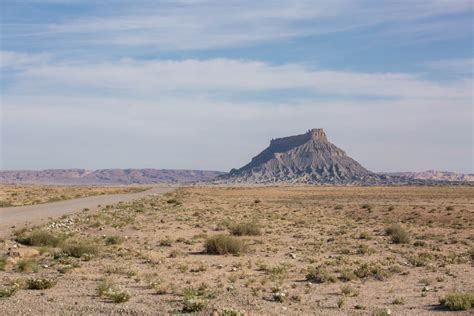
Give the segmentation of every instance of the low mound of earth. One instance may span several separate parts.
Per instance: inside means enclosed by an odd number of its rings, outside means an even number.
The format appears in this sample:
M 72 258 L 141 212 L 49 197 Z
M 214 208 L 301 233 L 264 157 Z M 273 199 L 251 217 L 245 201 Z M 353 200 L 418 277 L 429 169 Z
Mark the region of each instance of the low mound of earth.
M 210 180 L 223 173 L 218 171 L 196 170 L 153 169 L 104 169 L 96 170 L 74 169 L 55 169 L 51 170 L 31 171 L 30 170 L 10 171 L 0 171 L 0 183 L 31 184 L 79 185 L 111 185 L 118 184 L 122 185 L 137 184 L 171 184 L 195 182 Z

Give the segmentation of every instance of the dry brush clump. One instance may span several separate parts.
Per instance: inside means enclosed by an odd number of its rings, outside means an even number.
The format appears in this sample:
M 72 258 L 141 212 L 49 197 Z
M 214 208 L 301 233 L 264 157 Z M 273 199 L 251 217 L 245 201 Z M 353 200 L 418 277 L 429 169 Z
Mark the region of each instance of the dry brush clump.
M 18 283 L 13 283 L 15 284 L 7 285 L 1 285 L 0 288 L 0 299 L 3 298 L 11 297 L 12 296 L 19 290 L 20 286 Z
M 98 254 L 99 250 L 99 246 L 94 240 L 84 239 L 70 239 L 65 242 L 61 247 L 62 253 L 68 256 L 78 258 L 89 259 Z
M 453 292 L 455 293 L 450 293 L 443 297 L 439 299 L 440 304 L 448 309 L 453 311 L 468 310 L 474 307 L 474 292 Z
M 31 231 L 24 230 L 16 232 L 16 241 L 21 244 L 29 246 L 36 246 L 55 247 L 59 246 L 63 241 L 64 237 L 59 235 L 55 235 L 52 233 L 44 229 L 34 229 Z
M 57 280 L 49 278 L 31 278 L 26 281 L 26 288 L 32 290 L 42 290 L 51 288 L 56 285 L 57 281 Z
M 223 255 L 228 254 L 239 255 L 246 252 L 247 248 L 246 243 L 242 240 L 235 237 L 224 234 L 219 234 L 207 238 L 204 245 L 205 251 L 206 253 L 216 255 Z
M 117 285 L 112 281 L 104 277 L 99 283 L 96 288 L 96 294 L 100 297 L 104 297 L 115 303 L 120 303 L 127 302 L 131 298 L 131 294 Z
M 39 266 L 38 261 L 32 258 L 25 258 L 19 260 L 16 265 L 16 270 L 19 272 L 36 272 L 39 270 Z
M 398 244 L 405 244 L 410 242 L 410 236 L 408 232 L 399 224 L 393 224 L 385 228 L 385 230 L 386 234 L 390 236 L 393 243 Z
M 257 222 L 243 222 L 232 225 L 230 225 L 230 231 L 232 235 L 239 236 L 257 236 L 261 234 L 261 229 Z
M 306 280 L 307 280 L 311 282 L 318 283 L 333 283 L 337 281 L 337 280 L 336 276 L 330 273 L 326 268 L 322 267 L 317 267 L 311 266 L 307 268 Z

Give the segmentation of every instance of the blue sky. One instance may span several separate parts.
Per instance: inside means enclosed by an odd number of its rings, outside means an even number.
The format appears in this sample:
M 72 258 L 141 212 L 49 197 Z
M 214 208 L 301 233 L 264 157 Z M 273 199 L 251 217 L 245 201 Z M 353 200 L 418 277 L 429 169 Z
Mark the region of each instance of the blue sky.
M 174 168 L 227 170 L 243 165 L 266 146 L 271 138 L 301 133 L 312 127 L 324 127 L 330 140 L 372 171 L 398 171 L 436 169 L 473 173 L 473 1 L 454 0 L 374 1 L 220 1 L 24 0 L 18 1 L 2 0 L 1 5 L 1 169 L 89 168 Z

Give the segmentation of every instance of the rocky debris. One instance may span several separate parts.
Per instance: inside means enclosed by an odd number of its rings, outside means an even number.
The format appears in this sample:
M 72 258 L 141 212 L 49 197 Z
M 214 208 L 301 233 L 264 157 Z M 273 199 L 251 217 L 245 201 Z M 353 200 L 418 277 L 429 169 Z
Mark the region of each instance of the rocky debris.
M 32 171 L 28 170 L 10 171 L 0 171 L 0 183 L 27 184 L 78 185 L 119 185 L 142 184 L 176 184 L 210 180 L 224 173 L 218 171 L 196 170 L 153 169 L 104 169 L 96 170 L 74 169 L 51 169 L 53 170 Z
M 69 228 L 74 225 L 74 220 L 70 218 L 66 218 L 58 221 L 55 221 L 48 223 L 47 227 L 50 229 L 59 228 Z

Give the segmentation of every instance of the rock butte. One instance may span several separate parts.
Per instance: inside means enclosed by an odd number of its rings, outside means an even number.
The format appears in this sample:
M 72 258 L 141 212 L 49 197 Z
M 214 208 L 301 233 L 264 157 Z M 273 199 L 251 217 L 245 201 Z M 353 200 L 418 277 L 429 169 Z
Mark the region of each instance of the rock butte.
M 219 178 L 231 182 L 271 183 L 276 182 L 324 184 L 346 184 L 362 182 L 377 182 L 381 177 L 365 168 L 349 156 L 341 149 L 329 142 L 323 129 L 317 128 L 310 130 L 304 134 L 275 139 L 271 140 L 270 145 L 246 165 L 239 169 L 234 169 L 228 174 Z

